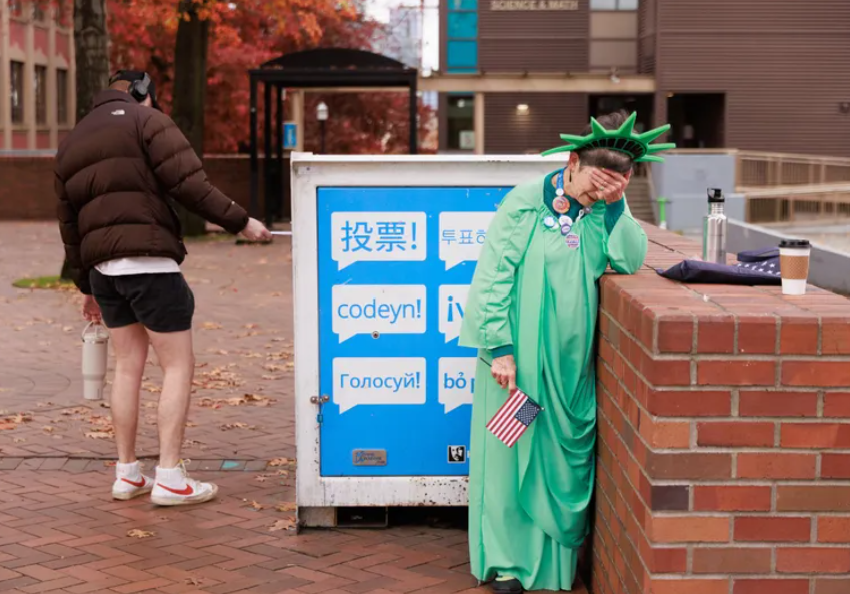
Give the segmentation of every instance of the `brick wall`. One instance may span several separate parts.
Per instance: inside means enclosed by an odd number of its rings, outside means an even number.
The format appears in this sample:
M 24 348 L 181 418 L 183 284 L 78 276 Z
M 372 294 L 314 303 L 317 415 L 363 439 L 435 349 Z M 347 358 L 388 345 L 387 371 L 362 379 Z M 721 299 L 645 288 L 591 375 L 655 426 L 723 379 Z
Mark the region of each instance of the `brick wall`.
M 598 371 L 599 433 L 592 591 L 605 594 L 846 594 L 850 589 L 850 300 L 812 287 L 806 297 L 783 298 L 779 289 L 736 286 L 686 285 L 667 281 L 648 269 L 632 277 L 609 275 L 602 279 Z M 662 269 L 697 251 L 691 242 L 660 230 L 647 229 L 653 242 L 647 264 Z
M 16 157 L 5 156 L 0 158 L 0 180 L 4 180 L 0 187 L 0 220 L 47 220 L 56 218 L 56 199 L 54 191 L 53 156 Z M 210 181 L 243 207 L 248 208 L 250 197 L 250 159 L 243 155 L 226 156 L 220 155 L 206 156 L 204 163 Z M 261 208 L 263 203 L 263 182 L 260 174 L 259 196 Z M 260 173 L 264 159 L 260 159 Z

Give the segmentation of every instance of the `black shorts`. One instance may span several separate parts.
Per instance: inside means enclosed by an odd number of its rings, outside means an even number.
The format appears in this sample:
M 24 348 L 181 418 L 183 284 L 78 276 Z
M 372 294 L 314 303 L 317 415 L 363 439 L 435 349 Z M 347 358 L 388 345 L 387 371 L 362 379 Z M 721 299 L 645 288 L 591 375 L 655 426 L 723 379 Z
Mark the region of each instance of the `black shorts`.
M 163 333 L 191 330 L 195 304 L 193 293 L 181 273 L 161 273 L 115 276 L 107 276 L 92 268 L 90 275 L 90 282 L 94 298 L 100 307 L 104 323 L 107 328 L 120 328 L 139 322 L 150 331 Z

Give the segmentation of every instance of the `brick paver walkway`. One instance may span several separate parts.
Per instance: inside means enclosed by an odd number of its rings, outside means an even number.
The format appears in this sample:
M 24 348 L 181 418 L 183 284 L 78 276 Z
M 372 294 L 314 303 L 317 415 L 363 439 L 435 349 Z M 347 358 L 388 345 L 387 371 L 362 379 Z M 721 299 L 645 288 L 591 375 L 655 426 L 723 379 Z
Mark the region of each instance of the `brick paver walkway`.
M 472 588 L 463 529 L 414 525 L 383 530 L 293 531 L 294 459 L 292 380 L 291 256 L 287 239 L 270 246 L 236 246 L 231 240 L 193 243 L 184 271 L 197 296 L 196 339 L 198 371 L 185 452 L 198 479 L 218 481 L 222 496 L 212 504 L 178 510 L 154 508 L 147 500 L 114 503 L 109 496 L 113 454 L 108 409 L 81 400 L 79 335 L 82 325 L 75 292 L 15 290 L 10 283 L 18 277 L 53 274 L 61 266 L 62 252 L 55 224 L 0 223 L 0 518 L 0 592 L 6 594 L 50 592 L 71 594 L 155 592 L 165 594 L 291 593 L 364 594 L 406 593 L 451 594 Z M 152 469 L 156 455 L 154 406 L 159 372 L 151 358 L 142 413 L 139 453 Z

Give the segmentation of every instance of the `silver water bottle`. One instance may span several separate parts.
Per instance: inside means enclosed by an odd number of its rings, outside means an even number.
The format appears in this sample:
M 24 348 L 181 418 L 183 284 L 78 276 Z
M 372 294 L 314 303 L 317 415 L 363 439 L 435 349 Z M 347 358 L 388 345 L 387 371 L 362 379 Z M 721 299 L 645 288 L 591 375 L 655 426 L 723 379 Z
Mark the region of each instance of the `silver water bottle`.
M 704 218 L 703 241 L 703 252 L 702 257 L 704 261 L 720 264 L 726 264 L 726 236 L 727 218 L 724 212 L 725 199 L 720 188 L 708 188 L 708 197 L 709 212 Z

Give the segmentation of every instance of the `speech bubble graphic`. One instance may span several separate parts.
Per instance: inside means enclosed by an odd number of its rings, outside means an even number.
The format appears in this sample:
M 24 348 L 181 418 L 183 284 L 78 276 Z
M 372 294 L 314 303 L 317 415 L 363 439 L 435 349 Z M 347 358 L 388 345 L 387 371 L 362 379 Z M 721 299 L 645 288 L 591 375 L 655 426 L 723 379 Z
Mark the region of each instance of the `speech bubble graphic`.
M 339 270 L 358 262 L 373 261 L 425 261 L 427 253 L 426 232 L 426 214 L 422 212 L 333 212 L 331 218 L 332 258 L 337 261 Z
M 426 358 L 363 358 L 337 358 L 333 360 L 334 387 L 333 400 L 340 408 L 340 415 L 359 405 L 409 405 L 424 404 L 426 400 Z
M 338 334 L 340 343 L 358 334 L 370 334 L 376 331 L 382 334 L 424 334 L 426 330 L 426 287 L 422 285 L 334 285 L 332 289 L 333 301 L 333 331 Z
M 463 405 L 472 405 L 473 397 L 477 359 L 473 357 L 463 357 L 461 358 L 440 358 L 438 367 L 439 371 L 438 401 L 443 405 L 445 415 Z
M 439 256 L 441 260 L 445 261 L 446 271 L 466 261 L 477 261 L 483 244 L 485 240 L 487 230 L 496 212 L 441 212 L 439 222 Z
M 445 335 L 445 342 L 447 343 L 459 337 L 469 289 L 469 285 L 441 285 L 439 289 L 439 331 Z

